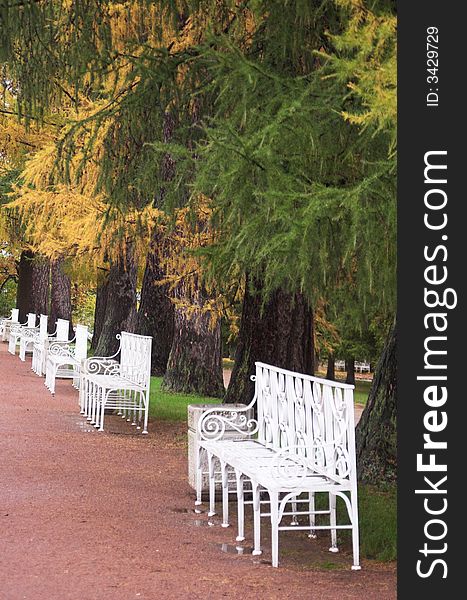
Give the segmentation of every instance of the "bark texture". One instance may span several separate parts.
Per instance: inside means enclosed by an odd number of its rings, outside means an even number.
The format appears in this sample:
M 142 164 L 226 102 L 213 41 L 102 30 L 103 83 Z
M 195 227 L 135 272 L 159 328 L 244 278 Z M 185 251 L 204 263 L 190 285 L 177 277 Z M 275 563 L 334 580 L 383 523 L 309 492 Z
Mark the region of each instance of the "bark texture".
M 204 290 L 198 289 L 195 293 L 184 290 L 181 285 L 176 292 L 177 299 L 183 304 L 175 307 L 174 318 L 174 336 L 163 384 L 164 389 L 177 392 L 192 393 L 220 398 L 224 395 L 222 369 L 221 335 L 220 320 L 213 324 L 211 310 L 206 310 L 206 304 L 208 297 Z
M 170 299 L 169 284 L 159 284 L 164 279 L 165 275 L 159 263 L 159 255 L 157 249 L 158 238 L 154 235 L 150 250 L 147 256 L 146 266 L 142 284 L 140 305 L 138 310 L 136 332 L 143 335 L 149 335 L 153 337 L 152 346 L 151 369 L 153 375 L 160 376 L 165 374 L 174 336 L 174 305 Z
M 70 279 L 63 269 L 64 265 L 64 259 L 60 258 L 51 262 L 51 288 L 49 330 L 55 330 L 55 324 L 58 318 L 69 320 L 69 340 L 74 337 L 72 318 L 71 285 Z
M 330 354 L 328 357 L 327 362 L 327 366 L 326 379 L 333 381 L 335 380 L 335 359 L 334 355 Z
M 28 250 L 22 252 L 18 264 L 18 280 L 16 306 L 19 310 L 19 319 L 20 323 L 24 323 L 26 320 L 26 314 L 33 311 L 32 285 L 33 279 L 33 267 L 34 253 Z
M 389 335 L 382 355 L 376 369 L 367 404 L 363 412 L 356 429 L 357 461 L 358 474 L 360 481 L 378 485 L 396 480 L 397 458 L 396 413 L 397 385 L 397 341 L 396 326 Z
M 242 315 L 234 368 L 224 402 L 229 403 L 248 403 L 252 400 L 254 392 L 254 384 L 249 377 L 255 373 L 255 362 L 260 361 L 302 373 L 313 374 L 314 365 L 313 316 L 312 310 L 302 294 L 290 294 L 282 290 L 277 290 L 263 308 L 260 293 L 254 293 L 247 287 L 243 303 Z
M 112 355 L 118 350 L 119 342 L 116 337 L 121 331 L 134 332 L 136 325 L 136 295 L 137 269 L 131 244 L 127 244 L 126 251 L 111 265 L 108 276 L 108 300 L 106 304 L 105 317 L 96 347 L 95 355 L 104 356 Z
M 50 269 L 50 261 L 44 257 L 38 257 L 33 261 L 32 276 L 32 286 L 33 310 L 37 315 L 43 314 L 48 315 L 49 299 Z
M 355 385 L 355 360 L 354 358 L 350 358 L 346 360 L 345 361 L 345 365 L 346 371 L 347 373 L 345 382 L 352 385 Z
M 99 269 L 97 276 L 96 299 L 94 316 L 93 333 L 91 347 L 94 351 L 97 346 L 101 332 L 103 328 L 105 317 L 107 304 L 109 283 L 109 274 L 107 269 Z

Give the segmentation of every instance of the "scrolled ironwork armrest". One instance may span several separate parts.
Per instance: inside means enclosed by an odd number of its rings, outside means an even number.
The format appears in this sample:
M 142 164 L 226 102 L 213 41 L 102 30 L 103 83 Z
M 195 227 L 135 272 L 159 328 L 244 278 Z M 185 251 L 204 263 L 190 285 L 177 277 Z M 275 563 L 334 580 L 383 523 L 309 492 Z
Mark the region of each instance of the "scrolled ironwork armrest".
M 259 429 L 259 425 L 257 420 L 253 418 L 248 418 L 248 413 L 256 402 L 257 398 L 256 394 L 249 405 L 239 408 L 231 407 L 230 409 L 227 404 L 222 407 L 214 407 L 206 410 L 198 422 L 197 428 L 200 439 L 204 440 L 215 441 L 221 440 L 224 436 L 227 430 L 237 432 L 239 436 L 244 437 L 251 436 L 257 433 Z M 255 376 L 251 376 L 252 381 L 255 381 Z
M 54 341 L 49 344 L 48 349 L 48 354 L 52 356 L 61 356 L 65 357 L 74 358 L 74 347 L 70 346 L 70 342 Z
M 82 367 L 82 372 L 86 374 L 110 374 L 106 372 L 109 369 L 113 369 L 117 368 L 120 369 L 120 365 L 114 358 L 118 353 L 110 357 L 95 356 L 88 358 L 83 362 Z
M 243 437 L 254 435 L 258 430 L 258 422 L 254 419 L 249 419 L 245 413 L 250 406 L 240 409 L 222 409 L 218 408 L 212 409 L 208 409 L 203 415 L 198 423 L 198 431 L 202 440 L 218 441 L 223 438 L 226 430 L 232 431 L 233 430 Z

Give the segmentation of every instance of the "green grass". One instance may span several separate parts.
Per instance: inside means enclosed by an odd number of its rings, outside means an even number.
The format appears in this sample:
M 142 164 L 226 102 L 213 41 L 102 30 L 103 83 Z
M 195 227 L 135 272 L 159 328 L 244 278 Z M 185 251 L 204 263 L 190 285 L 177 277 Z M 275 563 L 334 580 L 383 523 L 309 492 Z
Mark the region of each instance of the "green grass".
M 372 381 L 365 381 L 357 380 L 356 383 L 354 393 L 354 402 L 361 405 L 366 405 L 366 404 L 371 386 Z
M 360 551 L 363 558 L 376 560 L 382 562 L 396 561 L 397 553 L 397 509 L 396 486 L 390 486 L 383 490 L 372 486 L 359 484 L 358 488 L 359 510 Z M 346 508 L 342 499 L 338 497 L 337 502 L 338 522 L 344 524 L 349 522 Z M 338 532 L 338 540 L 343 541 L 350 551 L 351 548 L 351 532 L 345 530 Z M 316 505 L 318 509 L 327 509 L 327 494 L 318 494 Z
M 190 404 L 201 404 L 206 403 L 217 404 L 223 401 L 219 399 L 199 396 L 195 395 L 176 393 L 171 393 L 161 390 L 162 377 L 151 377 L 150 402 L 150 406 L 149 415 L 157 421 L 186 421 L 187 415 L 187 406 Z

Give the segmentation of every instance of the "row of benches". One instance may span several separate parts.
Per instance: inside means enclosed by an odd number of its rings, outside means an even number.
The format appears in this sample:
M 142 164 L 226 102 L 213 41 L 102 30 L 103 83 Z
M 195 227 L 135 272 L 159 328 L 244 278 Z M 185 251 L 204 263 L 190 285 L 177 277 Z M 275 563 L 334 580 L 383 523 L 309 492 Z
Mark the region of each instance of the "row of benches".
M 272 565 L 277 568 L 279 561 L 279 532 L 286 530 L 306 530 L 313 539 L 319 530 L 330 530 L 331 541 L 330 552 L 337 552 L 337 530 L 351 530 L 353 549 L 353 570 L 360 569 L 353 391 L 354 386 L 296 373 L 258 362 L 254 376 L 255 394 L 251 404 L 242 408 L 224 405 L 206 409 L 198 423 L 198 446 L 196 456 L 196 506 L 202 504 L 202 480 L 207 474 L 209 482 L 209 516 L 216 514 L 216 487 L 222 487 L 222 527 L 229 527 L 229 495 L 235 494 L 237 501 L 237 541 L 245 540 L 245 505 L 251 505 L 253 514 L 254 545 L 253 554 L 261 554 L 261 519 L 270 518 L 271 528 Z M 121 332 L 119 352 L 110 357 L 92 357 L 81 361 L 78 380 L 80 411 L 99 431 L 104 431 L 104 416 L 107 408 L 115 411 L 146 433 L 148 419 L 152 338 Z M 343 500 L 348 520 L 338 520 L 337 497 Z M 62 344 L 56 354 L 52 353 L 50 344 L 47 362 L 54 356 L 64 356 L 66 346 Z M 317 493 L 327 497 L 326 507 L 316 504 Z M 289 516 L 293 521 L 285 523 Z
M 88 343 L 88 327 L 77 324 L 74 339 L 68 340 L 69 321 L 58 319 L 55 333 L 51 335 L 47 334 L 48 316 L 42 314 L 36 327 L 36 314 L 31 313 L 27 315 L 27 322 L 22 324 L 18 323 L 18 312 L 15 308 L 9 319 L 3 319 L 0 323 L 2 339 L 8 339 L 10 353 L 15 354 L 18 347 L 21 360 L 25 360 L 27 353 L 32 354 L 32 369 L 38 375 L 45 375 L 45 385 L 54 396 L 56 379 L 72 379 L 74 387 L 79 388 L 79 400 L 80 412 L 100 431 L 104 431 L 104 416 L 107 410 L 114 410 L 138 429 L 143 429 L 142 433 L 147 433 L 151 366 L 151 350 L 152 338 L 124 332 L 116 336 L 120 341 L 119 351 L 110 357 L 87 357 Z

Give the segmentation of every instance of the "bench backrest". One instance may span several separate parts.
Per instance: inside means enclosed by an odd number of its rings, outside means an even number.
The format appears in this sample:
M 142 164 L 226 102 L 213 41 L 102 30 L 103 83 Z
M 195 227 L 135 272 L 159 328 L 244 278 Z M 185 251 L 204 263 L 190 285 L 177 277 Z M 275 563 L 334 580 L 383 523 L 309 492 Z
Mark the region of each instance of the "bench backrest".
M 27 316 L 27 325 L 25 325 L 29 328 L 34 328 L 36 325 L 36 314 L 34 313 L 28 313 Z
M 268 446 L 278 449 L 289 447 L 294 448 L 296 453 L 307 457 L 311 462 L 328 475 L 346 479 L 355 478 L 356 472 L 353 390 L 353 386 L 292 372 L 262 363 L 256 363 L 256 395 L 258 426 L 258 440 Z
M 11 319 L 12 323 L 18 323 L 19 319 L 19 309 L 16 308 L 11 310 Z
M 56 323 L 56 340 L 59 341 L 68 341 L 69 337 L 69 321 L 67 320 L 62 319 L 58 319 Z
M 39 327 L 39 339 L 42 341 L 46 339 L 48 334 L 48 329 L 47 331 L 48 323 L 48 316 L 46 315 L 41 314 L 40 316 Z
M 151 355 L 152 337 L 148 336 L 144 336 L 126 332 L 122 332 L 120 342 L 120 374 L 131 381 L 145 387 L 149 388 L 151 369 Z
M 75 344 L 75 358 L 79 361 L 83 360 L 87 358 L 88 326 L 77 324 L 75 334 L 76 335 Z

